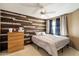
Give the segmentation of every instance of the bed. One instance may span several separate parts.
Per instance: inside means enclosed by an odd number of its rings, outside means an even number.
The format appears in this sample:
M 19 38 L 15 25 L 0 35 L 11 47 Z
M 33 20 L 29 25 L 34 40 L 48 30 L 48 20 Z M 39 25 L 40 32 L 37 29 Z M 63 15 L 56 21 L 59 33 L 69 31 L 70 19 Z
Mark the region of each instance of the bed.
M 69 43 L 69 38 L 68 37 L 60 36 L 59 36 L 47 34 L 45 35 L 33 35 L 32 38 L 33 43 L 34 43 L 45 50 L 46 51 L 51 55 L 56 56 L 58 55 L 58 52 L 56 52 L 65 46 Z

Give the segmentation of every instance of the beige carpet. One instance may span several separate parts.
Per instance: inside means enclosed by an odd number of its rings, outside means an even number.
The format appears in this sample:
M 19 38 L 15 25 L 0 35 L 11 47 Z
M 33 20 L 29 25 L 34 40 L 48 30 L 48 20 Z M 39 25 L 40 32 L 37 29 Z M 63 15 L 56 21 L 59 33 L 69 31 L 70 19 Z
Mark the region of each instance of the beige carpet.
M 28 44 L 30 45 L 26 45 L 24 49 L 13 53 L 9 54 L 4 51 L 3 53 L 0 53 L 0 55 L 4 55 L 15 56 L 50 56 L 47 52 L 42 49 L 37 47 L 37 46 L 33 44 Z M 58 54 L 60 55 L 58 56 L 79 56 L 79 51 L 76 50 L 70 47 L 69 48 L 65 48 L 62 50 L 64 50 L 62 54 L 62 52 Z

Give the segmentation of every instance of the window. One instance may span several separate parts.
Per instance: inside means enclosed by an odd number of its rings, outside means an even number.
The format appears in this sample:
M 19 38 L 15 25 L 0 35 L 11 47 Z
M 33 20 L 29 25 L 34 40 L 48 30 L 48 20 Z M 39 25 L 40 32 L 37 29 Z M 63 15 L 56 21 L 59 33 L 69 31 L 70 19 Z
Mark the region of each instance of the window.
M 56 18 L 56 24 L 55 33 L 56 35 L 60 35 L 60 18 Z
M 55 18 L 57 19 L 50 20 L 50 34 L 56 35 L 60 35 L 60 18 Z
M 56 20 L 54 20 L 53 19 L 52 24 L 53 35 L 55 35 L 55 34 L 56 30 L 55 32 L 56 24 Z

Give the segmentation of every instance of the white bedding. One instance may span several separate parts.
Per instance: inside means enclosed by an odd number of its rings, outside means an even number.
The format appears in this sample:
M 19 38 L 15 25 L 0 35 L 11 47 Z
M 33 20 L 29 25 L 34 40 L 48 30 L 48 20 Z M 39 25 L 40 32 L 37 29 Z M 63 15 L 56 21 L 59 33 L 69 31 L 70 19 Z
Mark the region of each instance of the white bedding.
M 58 55 L 57 51 L 62 48 L 69 43 L 69 38 L 67 37 L 59 36 L 55 36 L 48 34 L 44 35 L 36 35 L 32 36 L 32 41 L 39 46 L 45 50 L 51 55 L 57 56 Z

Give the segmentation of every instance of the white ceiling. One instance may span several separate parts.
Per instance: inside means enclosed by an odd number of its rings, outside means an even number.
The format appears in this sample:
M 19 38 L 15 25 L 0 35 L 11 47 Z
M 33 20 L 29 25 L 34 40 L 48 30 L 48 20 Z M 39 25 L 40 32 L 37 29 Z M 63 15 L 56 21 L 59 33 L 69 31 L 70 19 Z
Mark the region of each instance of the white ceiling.
M 61 15 L 72 12 L 79 8 L 79 3 L 41 3 L 39 4 L 45 7 L 43 8 L 45 8 L 47 12 L 53 12 L 55 13 L 46 14 L 43 16 L 41 16 L 40 11 L 40 7 L 39 9 L 38 3 L 19 3 L 15 4 L 11 3 L 12 4 L 0 4 L 0 6 L 2 9 L 6 9 L 12 11 L 24 14 L 35 17 L 40 18 L 46 19 L 57 16 Z

